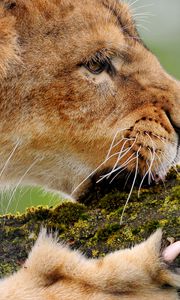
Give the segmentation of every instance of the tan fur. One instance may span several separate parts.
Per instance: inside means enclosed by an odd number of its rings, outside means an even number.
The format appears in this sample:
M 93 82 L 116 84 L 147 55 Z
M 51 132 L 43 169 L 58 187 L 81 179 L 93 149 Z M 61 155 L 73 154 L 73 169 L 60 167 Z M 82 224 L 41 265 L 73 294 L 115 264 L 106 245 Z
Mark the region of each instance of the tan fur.
M 1 0 L 0 5 L 0 90 L 1 170 L 0 177 L 2 186 L 29 184 L 40 184 L 49 189 L 71 194 L 82 181 L 96 169 L 100 171 L 108 167 L 113 169 L 122 146 L 131 150 L 117 163 L 122 165 L 134 152 L 134 158 L 139 154 L 138 172 L 144 177 L 150 167 L 153 175 L 162 178 L 177 159 L 179 154 L 178 135 L 180 123 L 180 83 L 166 74 L 155 57 L 143 44 L 138 35 L 127 5 L 113 0 Z M 0 282 L 0 300 L 66 300 L 83 299 L 96 300 L 139 299 L 174 300 L 178 298 L 174 287 L 180 286 L 180 278 L 169 271 L 160 259 L 160 244 L 161 234 L 159 231 L 146 242 L 130 250 L 125 250 L 113 253 L 100 260 L 87 260 L 79 254 L 71 251 L 42 234 L 39 238 L 24 267 L 16 274 Z M 117 71 L 112 75 L 105 71 L 98 75 L 94 75 L 85 68 L 85 64 L 99 51 L 102 57 L 108 57 Z M 114 137 L 117 144 L 110 153 L 111 158 L 102 164 Z M 127 167 L 128 171 L 135 170 L 138 163 L 134 162 Z M 77 198 L 84 186 L 72 195 Z M 133 138 L 125 146 L 123 138 Z M 165 289 L 161 288 L 167 283 L 173 288 Z
M 178 299 L 176 288 L 180 286 L 180 276 L 168 270 L 168 268 L 162 260 L 160 251 L 161 245 L 161 229 L 154 234 L 147 241 L 140 244 L 131 249 L 121 250 L 110 254 L 103 258 L 97 260 L 89 259 L 88 260 L 77 252 L 71 250 L 60 244 L 50 236 L 48 237 L 44 230 L 40 235 L 29 257 L 20 271 L 10 277 L 0 281 L 0 290 L 1 300 L 77 300 L 121 300 L 125 299 L 148 300 L 154 299 L 159 300 L 174 300 Z
M 123 164 L 130 156 L 139 154 L 138 172 L 143 176 L 150 167 L 154 177 L 163 178 L 169 168 L 178 158 L 177 150 L 178 144 L 178 128 L 180 124 L 180 84 L 170 76 L 166 74 L 155 57 L 143 44 L 139 37 L 127 5 L 113 0 L 75 0 L 71 1 L 53 0 L 4 0 L 0 2 L 1 7 L 0 18 L 0 74 L 1 78 L 0 89 L 1 170 L 12 153 L 12 157 L 1 175 L 1 185 L 39 184 L 49 189 L 71 194 L 81 182 L 99 166 L 98 172 L 108 167 L 113 168 L 118 156 L 114 154 L 119 152 L 124 143 L 121 138 L 137 138 L 135 144 L 132 139 L 124 145 L 124 149 L 132 148 L 117 164 Z M 99 51 L 109 56 L 116 69 L 116 75 L 111 76 L 105 71 L 98 75 L 93 75 L 82 65 Z M 112 157 L 102 164 L 107 154 L 112 141 L 117 132 L 115 143 L 121 142 L 111 150 Z M 127 171 L 136 170 L 136 159 L 127 165 Z M 76 199 L 84 188 L 83 184 L 73 195 Z M 153 157 L 151 152 L 156 152 Z

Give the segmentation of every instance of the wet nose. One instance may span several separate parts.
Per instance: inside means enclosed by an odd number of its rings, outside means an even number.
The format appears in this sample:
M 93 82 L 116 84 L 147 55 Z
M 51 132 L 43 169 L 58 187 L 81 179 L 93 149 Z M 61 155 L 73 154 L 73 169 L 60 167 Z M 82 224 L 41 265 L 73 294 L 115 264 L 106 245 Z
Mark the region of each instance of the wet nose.
M 176 128 L 176 131 L 179 132 L 180 124 L 180 81 L 178 82 L 177 82 L 175 91 L 176 91 L 175 103 L 174 104 L 171 110 L 171 119 L 173 123 L 173 127 Z
M 172 94 L 168 95 L 166 100 L 164 104 L 164 110 L 172 126 L 180 138 L 180 81 L 174 81 L 173 84 L 173 90 Z M 172 100 L 170 102 L 168 98 L 168 97 L 169 95 Z
M 179 138 L 179 142 L 180 140 L 180 126 L 178 122 L 176 123 L 174 119 L 168 110 L 167 112 L 166 110 L 166 114 L 172 126 L 177 134 Z M 176 113 L 180 115 L 180 110 Z

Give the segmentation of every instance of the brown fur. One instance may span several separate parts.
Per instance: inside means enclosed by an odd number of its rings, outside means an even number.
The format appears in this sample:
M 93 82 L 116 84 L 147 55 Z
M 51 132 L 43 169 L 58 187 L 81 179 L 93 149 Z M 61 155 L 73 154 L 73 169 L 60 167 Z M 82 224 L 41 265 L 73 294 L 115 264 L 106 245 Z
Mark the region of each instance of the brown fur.
M 160 300 L 178 300 L 176 288 L 180 286 L 180 276 L 168 270 L 168 266 L 163 261 L 161 257 L 161 238 L 162 234 L 160 229 L 146 241 L 138 245 L 131 249 L 121 250 L 110 254 L 103 258 L 96 260 L 85 258 L 77 252 L 70 250 L 64 246 L 57 243 L 51 236 L 47 236 L 45 230 L 41 233 L 23 268 L 18 272 L 10 277 L 0 281 L 0 290 L 1 300 L 73 300 L 77 299 L 82 300 L 121 300 L 125 299 L 140 300 L 149 300 L 153 299 Z
M 143 44 L 138 34 L 127 5 L 117 1 L 110 0 L 3 0 L 0 3 L 0 80 L 1 182 L 2 186 L 28 184 L 40 184 L 49 189 L 71 194 L 82 181 L 96 169 L 100 171 L 108 167 L 113 169 L 121 149 L 131 147 L 130 151 L 117 163 L 122 165 L 134 152 L 134 158 L 139 155 L 138 171 L 143 177 L 150 168 L 154 177 L 162 178 L 171 166 L 178 158 L 179 152 L 178 137 L 180 122 L 180 83 L 166 74 L 155 57 Z M 59 299 L 68 300 L 80 299 L 98 300 L 137 299 L 176 300 L 177 296 L 175 288 L 180 286 L 180 277 L 169 271 L 160 258 L 160 245 L 161 233 L 159 232 L 147 241 L 131 250 L 126 250 L 107 255 L 103 260 L 87 260 L 78 253 L 70 251 L 42 234 L 38 240 L 25 265 L 19 272 L 0 282 L 0 300 L 54 300 Z M 111 61 L 117 71 L 110 73 L 104 71 L 98 75 L 93 75 L 85 66 L 96 55 Z M 107 154 L 112 141 L 116 135 L 114 142 L 119 144 L 111 149 L 110 158 L 102 164 Z M 136 169 L 137 162 L 127 165 L 128 172 Z M 72 196 L 77 197 L 85 186 L 81 186 Z M 124 145 L 125 138 L 133 138 Z M 166 284 L 173 287 L 165 289 Z
M 180 108 L 180 84 L 164 71 L 155 57 L 143 44 L 137 33 L 134 23 L 127 5 L 113 0 L 75 0 L 71 1 L 55 0 L 5 0 L 0 2 L 1 6 L 0 21 L 0 70 L 1 80 L 0 89 L 1 147 L 2 151 L 1 156 L 2 168 L 16 145 L 18 146 L 1 176 L 2 185 L 17 184 L 39 184 L 49 189 L 71 194 L 78 185 L 95 169 L 100 165 L 98 171 L 113 167 L 117 159 L 117 155 L 113 155 L 121 150 L 124 140 L 111 150 L 111 157 L 103 164 L 111 143 L 118 130 L 127 129 L 118 133 L 115 142 L 119 141 L 123 138 L 137 138 L 135 145 L 132 139 L 124 145 L 125 150 L 132 145 L 132 149 L 117 163 L 123 164 L 132 155 L 139 155 L 138 171 L 141 175 L 145 175 L 150 166 L 153 177 L 163 178 L 168 169 L 178 158 L 178 132 L 180 124 L 179 112 Z M 97 52 L 101 52 L 102 57 L 109 56 L 117 72 L 113 75 L 108 75 L 106 70 L 99 75 L 92 75 L 83 65 Z M 135 170 L 136 166 L 136 159 L 127 165 L 127 171 Z M 83 184 L 73 195 L 76 199 L 84 188 Z M 155 152 L 153 159 L 151 152 Z

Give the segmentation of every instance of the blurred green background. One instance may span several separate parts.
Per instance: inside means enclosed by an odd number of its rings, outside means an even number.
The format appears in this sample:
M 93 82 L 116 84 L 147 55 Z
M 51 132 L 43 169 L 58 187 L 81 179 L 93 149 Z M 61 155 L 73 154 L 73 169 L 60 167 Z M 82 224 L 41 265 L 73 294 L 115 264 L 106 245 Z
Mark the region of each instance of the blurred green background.
M 141 36 L 148 46 L 156 55 L 159 59 L 161 63 L 170 74 L 174 76 L 178 79 L 180 79 L 180 61 L 179 57 L 180 51 L 180 0 L 131 0 L 127 0 L 128 3 L 132 3 L 132 7 L 135 19 L 140 32 Z
M 141 35 L 148 46 L 156 55 L 159 59 L 161 63 L 169 73 L 179 79 L 180 79 L 180 61 L 179 57 L 180 47 L 180 0 L 127 0 L 128 3 L 132 4 L 133 12 Z M 3 214 L 11 212 L 12 213 L 19 211 L 19 212 L 23 212 L 27 207 L 39 205 L 46 205 L 50 206 L 58 204 L 62 201 L 58 195 L 47 193 L 39 188 L 27 188 L 23 189 L 18 189 L 16 193 L 12 191 L 1 193 L 0 208 L 0 213 Z

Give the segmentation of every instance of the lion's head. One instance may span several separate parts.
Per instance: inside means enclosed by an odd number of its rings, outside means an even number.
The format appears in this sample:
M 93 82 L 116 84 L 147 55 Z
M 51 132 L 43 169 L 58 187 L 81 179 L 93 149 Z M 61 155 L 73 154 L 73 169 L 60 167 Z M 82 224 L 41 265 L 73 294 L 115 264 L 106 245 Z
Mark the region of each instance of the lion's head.
M 180 151 L 179 143 L 180 123 L 180 83 L 168 75 L 163 69 L 156 58 L 144 44 L 139 36 L 127 4 L 114 0 L 2 0 L 1 4 L 0 35 L 0 72 L 1 80 L 0 87 L 1 147 L 3 153 L 1 181 L 7 182 L 32 183 L 40 184 L 52 189 L 71 194 L 81 182 L 91 174 L 109 167 L 111 171 L 108 175 L 115 175 L 125 169 L 136 174 L 140 174 L 142 178 L 148 177 L 149 181 L 163 179 L 171 165 L 177 161 Z M 79 189 L 74 193 L 74 197 L 79 193 Z

